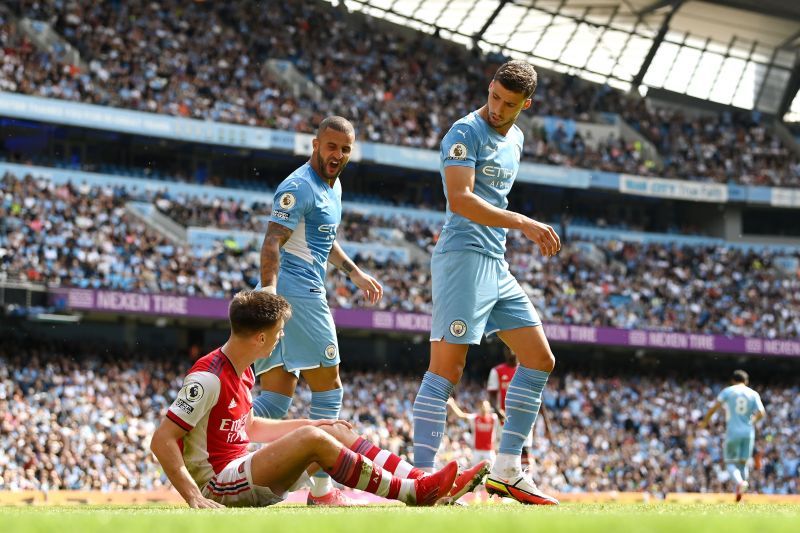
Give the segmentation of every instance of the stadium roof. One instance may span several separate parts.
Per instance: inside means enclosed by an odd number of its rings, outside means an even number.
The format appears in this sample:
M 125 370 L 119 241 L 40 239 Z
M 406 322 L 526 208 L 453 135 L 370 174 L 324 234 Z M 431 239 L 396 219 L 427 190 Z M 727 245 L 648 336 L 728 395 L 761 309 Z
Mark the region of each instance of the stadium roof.
M 703 2 L 690 0 L 344 0 L 348 8 L 409 26 L 491 52 L 530 58 L 535 64 L 627 90 L 632 88 L 657 87 L 747 109 L 756 109 L 773 114 L 788 112 L 800 83 L 800 2 L 781 0 L 720 0 Z M 799 99 L 794 110 L 800 114 Z

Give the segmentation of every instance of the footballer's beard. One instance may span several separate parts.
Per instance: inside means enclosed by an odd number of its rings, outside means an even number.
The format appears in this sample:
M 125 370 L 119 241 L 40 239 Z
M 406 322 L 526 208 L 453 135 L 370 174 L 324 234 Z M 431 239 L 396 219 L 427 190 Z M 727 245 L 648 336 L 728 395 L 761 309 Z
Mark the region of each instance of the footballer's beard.
M 509 127 L 514 124 L 521 112 L 520 110 L 511 116 L 505 119 L 500 118 L 499 116 L 491 111 L 491 107 L 487 104 L 486 107 L 486 111 L 487 121 L 492 128 L 497 129 L 501 129 L 505 127 Z
M 489 119 L 489 123 L 493 128 L 498 129 L 513 125 L 519 115 L 519 113 L 512 116 L 505 120 L 495 116 L 490 112 L 488 113 Z
M 331 162 L 335 161 L 335 159 L 331 158 L 326 161 L 322 158 L 321 154 L 317 153 L 317 162 L 324 179 L 330 181 L 335 181 L 340 175 L 346 166 L 347 162 L 344 158 L 338 161 L 338 164 L 332 172 L 329 172 L 329 166 Z

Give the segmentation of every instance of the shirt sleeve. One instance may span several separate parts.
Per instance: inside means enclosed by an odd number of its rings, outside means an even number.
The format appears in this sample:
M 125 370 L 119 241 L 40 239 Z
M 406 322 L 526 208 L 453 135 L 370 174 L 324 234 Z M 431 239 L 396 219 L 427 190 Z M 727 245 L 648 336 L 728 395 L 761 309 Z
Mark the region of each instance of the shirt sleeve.
M 444 167 L 453 166 L 462 166 L 475 168 L 477 160 L 480 143 L 478 136 L 472 127 L 465 124 L 455 124 L 445 136 L 441 142 L 440 155 Z
M 717 401 L 721 403 L 725 403 L 727 399 L 729 389 L 727 388 L 726 388 L 721 391 L 717 397 Z
M 294 230 L 307 213 L 313 209 L 314 205 L 314 201 L 313 194 L 309 186 L 301 180 L 296 178 L 288 179 L 281 183 L 276 192 L 273 201 L 273 208 L 270 221 L 280 224 L 290 229 Z
M 492 368 L 489 374 L 487 385 L 487 391 L 493 392 L 499 390 L 499 378 L 497 370 L 494 368 Z
M 200 421 L 217 403 L 220 392 L 220 381 L 217 375 L 205 371 L 190 373 L 185 379 L 177 397 L 167 411 L 167 417 L 186 431 L 191 431 Z

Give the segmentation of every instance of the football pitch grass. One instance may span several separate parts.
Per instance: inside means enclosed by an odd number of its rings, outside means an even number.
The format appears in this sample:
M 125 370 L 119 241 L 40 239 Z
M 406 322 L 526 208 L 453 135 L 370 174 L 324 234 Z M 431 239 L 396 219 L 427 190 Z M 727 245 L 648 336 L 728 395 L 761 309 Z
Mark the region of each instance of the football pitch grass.
M 136 532 L 239 533 L 255 532 L 326 533 L 415 533 L 432 532 L 451 533 L 596 532 L 616 532 L 621 531 L 687 533 L 694 532 L 783 532 L 800 531 L 800 506 L 771 504 L 756 505 L 712 504 L 576 504 L 554 507 L 525 507 L 518 505 L 477 505 L 466 507 L 407 508 L 400 506 L 369 506 L 360 508 L 338 509 L 287 505 L 260 509 L 230 509 L 197 511 L 175 506 L 130 506 L 0 507 L 0 530 L 11 533 L 47 532 L 118 533 Z

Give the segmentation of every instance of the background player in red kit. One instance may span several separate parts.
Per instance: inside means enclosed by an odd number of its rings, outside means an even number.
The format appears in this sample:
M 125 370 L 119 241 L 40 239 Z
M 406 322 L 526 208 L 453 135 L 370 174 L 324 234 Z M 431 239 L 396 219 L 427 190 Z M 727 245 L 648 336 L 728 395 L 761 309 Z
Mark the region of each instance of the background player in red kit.
M 516 356 L 508 347 L 504 347 L 504 353 L 505 361 L 494 367 L 490 370 L 489 377 L 487 383 L 487 391 L 489 394 L 489 400 L 492 407 L 500 418 L 502 422 L 505 418 L 505 400 L 509 385 L 516 371 L 518 364 Z
M 426 474 L 393 454 L 381 450 L 353 433 L 348 422 L 329 420 L 270 420 L 252 415 L 250 389 L 255 381 L 251 365 L 255 360 L 270 355 L 282 334 L 284 324 L 292 312 L 285 298 L 262 291 L 243 291 L 235 296 L 229 307 L 231 335 L 223 346 L 198 360 L 189 372 L 179 393 L 153 436 L 151 447 L 172 484 L 192 508 L 209 508 L 227 506 L 265 506 L 279 502 L 307 471 L 320 467 L 341 484 L 414 505 L 431 505 L 449 493 L 457 474 L 457 465 L 453 461 L 434 474 Z M 256 452 L 247 452 L 250 441 L 268 443 Z M 485 473 L 482 468 L 473 468 L 475 476 Z
M 495 445 L 497 433 L 496 431 L 499 421 L 498 415 L 494 413 L 490 402 L 486 400 L 480 402 L 480 408 L 478 413 L 466 413 L 460 409 L 452 397 L 446 403 L 457 417 L 468 420 L 470 424 L 470 430 L 473 440 L 472 444 L 473 456 L 474 461 L 489 461 L 490 464 L 494 462 L 496 456 Z

